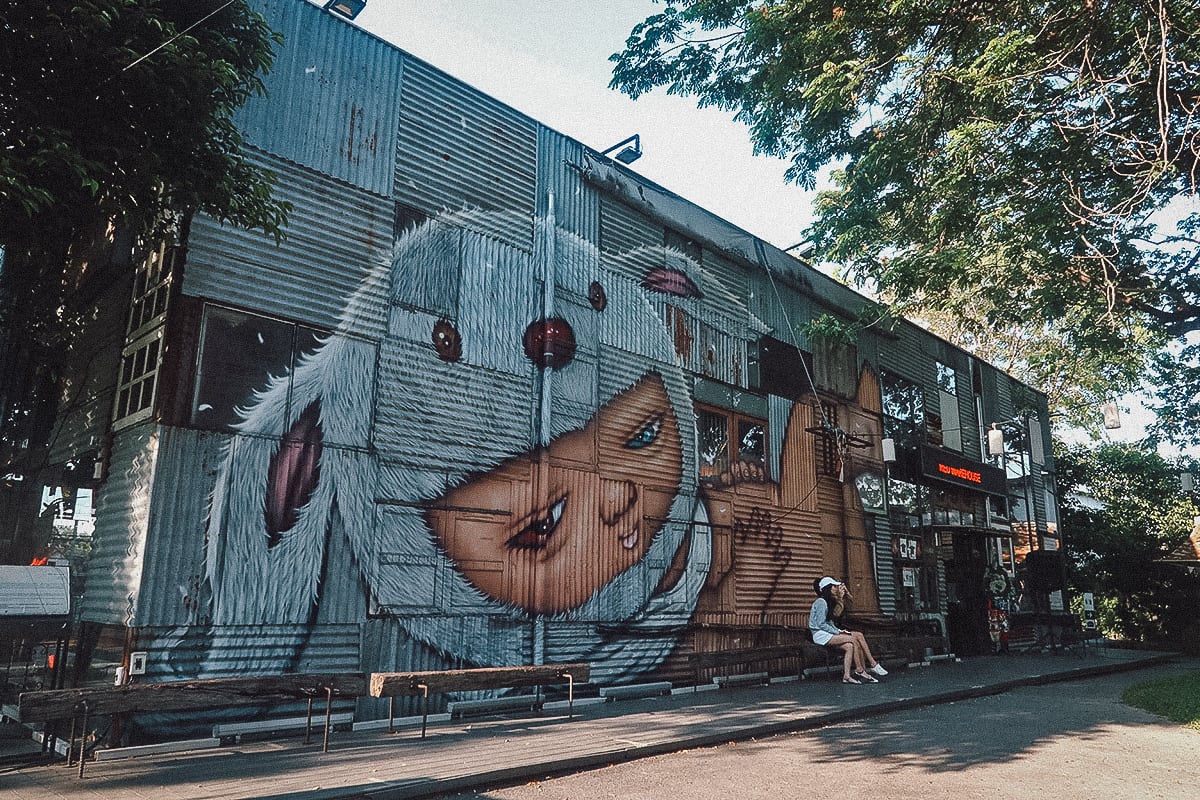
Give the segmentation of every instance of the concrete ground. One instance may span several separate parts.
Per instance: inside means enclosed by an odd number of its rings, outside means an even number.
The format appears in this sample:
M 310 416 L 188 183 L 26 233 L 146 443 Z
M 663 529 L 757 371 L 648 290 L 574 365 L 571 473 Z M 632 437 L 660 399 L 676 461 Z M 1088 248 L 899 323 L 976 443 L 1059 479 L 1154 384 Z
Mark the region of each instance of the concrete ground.
M 424 741 L 412 726 L 391 734 L 379 729 L 333 734 L 329 753 L 322 753 L 319 736 L 308 746 L 298 737 L 131 758 L 111 758 L 125 754 L 113 750 L 105 760 L 87 764 L 83 779 L 61 763 L 36 765 L 9 760 L 7 767 L 0 765 L 0 785 L 7 800 L 89 797 L 177 800 L 196 798 L 403 798 L 440 796 L 466 790 L 478 790 L 691 749 L 759 739 L 951 703 L 960 704 L 1029 687 L 1045 687 L 1050 693 L 1065 682 L 1146 669 L 1171 660 L 1166 654 L 1093 648 L 1080 655 L 1053 653 L 982 657 L 895 671 L 876 685 L 846 686 L 833 676 L 766 686 L 701 691 L 683 690 L 667 696 L 578 705 L 571 720 L 563 707 L 530 714 L 435 722 Z M 990 726 L 1005 734 L 1003 720 L 981 718 L 968 710 L 961 723 L 982 732 Z
M 659 800 L 706 800 L 720 797 L 765 800 L 803 796 L 795 787 L 825 787 L 814 795 L 885 800 L 927 800 L 931 798 L 1006 800 L 1088 800 L 1117 797 L 1193 800 L 1200 792 L 1200 766 L 1195 759 L 1200 733 L 1120 702 L 1122 689 L 1155 678 L 1200 671 L 1200 659 L 1182 660 L 1145 669 L 1050 684 L 1014 688 L 1004 693 L 886 713 L 813 730 L 672 753 L 546 779 L 455 795 L 455 800 Z

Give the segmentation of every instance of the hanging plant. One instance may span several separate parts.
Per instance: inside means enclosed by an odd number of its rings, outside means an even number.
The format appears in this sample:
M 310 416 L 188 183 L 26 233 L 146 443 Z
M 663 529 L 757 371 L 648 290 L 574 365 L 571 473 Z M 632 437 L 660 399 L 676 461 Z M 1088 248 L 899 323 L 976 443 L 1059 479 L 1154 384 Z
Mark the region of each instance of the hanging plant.
M 853 323 L 848 322 L 828 314 L 822 314 L 807 322 L 797 325 L 797 330 L 808 338 L 809 342 L 821 342 L 829 344 L 841 344 L 852 345 L 856 343 L 858 327 Z

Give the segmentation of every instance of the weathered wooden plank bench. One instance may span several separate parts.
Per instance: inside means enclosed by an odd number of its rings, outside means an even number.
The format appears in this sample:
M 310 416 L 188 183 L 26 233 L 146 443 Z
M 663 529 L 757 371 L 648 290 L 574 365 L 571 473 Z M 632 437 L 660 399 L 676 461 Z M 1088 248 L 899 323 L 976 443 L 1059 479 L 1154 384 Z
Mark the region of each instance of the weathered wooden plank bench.
M 322 750 L 328 751 L 333 697 L 362 697 L 366 691 L 366 677 L 362 674 L 347 674 L 294 674 L 128 684 L 119 686 L 48 690 L 20 693 L 18 700 L 18 716 L 20 723 L 46 722 L 70 718 L 72 723 L 67 755 L 68 765 L 72 764 L 77 723 L 82 734 L 79 755 L 79 777 L 83 775 L 84 751 L 88 719 L 97 715 L 140 712 L 175 712 L 266 704 L 296 700 L 307 700 L 309 724 L 306 728 L 306 743 L 310 738 L 313 700 L 326 699 L 326 721 Z
M 688 663 L 694 675 L 694 686 L 698 687 L 702 681 L 702 671 L 716 668 L 768 663 L 792 658 L 801 664 L 795 673 L 800 674 L 804 668 L 804 658 L 800 643 L 796 643 L 693 653 L 688 655 Z
M 369 690 L 370 696 L 389 699 L 389 733 L 393 730 L 394 698 L 406 696 L 418 696 L 423 698 L 423 711 L 421 737 L 426 738 L 429 695 L 450 692 L 490 690 L 566 683 L 568 688 L 568 717 L 573 715 L 574 685 L 588 681 L 590 674 L 590 665 L 586 663 L 555 664 L 381 673 L 371 673 Z

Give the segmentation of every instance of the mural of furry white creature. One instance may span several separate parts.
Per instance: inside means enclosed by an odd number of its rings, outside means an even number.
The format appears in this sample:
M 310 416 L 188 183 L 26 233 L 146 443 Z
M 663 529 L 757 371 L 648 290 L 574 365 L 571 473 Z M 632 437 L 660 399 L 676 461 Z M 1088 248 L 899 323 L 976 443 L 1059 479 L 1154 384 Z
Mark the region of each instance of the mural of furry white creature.
M 497 212 L 460 213 L 433 218 L 399 234 L 391 263 L 380 268 L 350 300 L 336 332 L 245 402 L 212 493 L 205 578 L 211 593 L 212 638 L 204 674 L 290 671 L 332 594 L 361 597 L 357 620 L 382 616 L 447 665 L 481 666 L 588 660 L 597 683 L 626 683 L 657 668 L 674 649 L 709 573 L 712 543 L 704 504 L 697 495 L 694 410 L 689 380 L 676 363 L 676 346 L 664 324 L 663 299 L 688 310 L 699 302 L 698 267 L 680 253 L 650 247 L 604 263 L 595 245 L 557 227 L 552 217 L 523 223 Z M 363 658 L 362 670 L 398 668 L 404 657 L 400 649 Z M 521 228 L 532 229 L 532 250 L 519 246 Z

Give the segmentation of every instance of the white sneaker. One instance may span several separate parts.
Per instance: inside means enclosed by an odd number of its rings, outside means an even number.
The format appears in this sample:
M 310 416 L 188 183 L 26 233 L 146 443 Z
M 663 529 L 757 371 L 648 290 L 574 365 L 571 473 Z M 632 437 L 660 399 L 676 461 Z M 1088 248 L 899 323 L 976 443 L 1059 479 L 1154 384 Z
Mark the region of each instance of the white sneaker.
M 880 676 L 885 676 L 889 673 L 883 666 L 882 664 L 877 662 L 869 671 L 875 675 Z
M 877 678 L 872 675 L 869 671 L 854 672 L 854 677 L 858 678 L 861 682 L 873 684 L 878 683 Z

